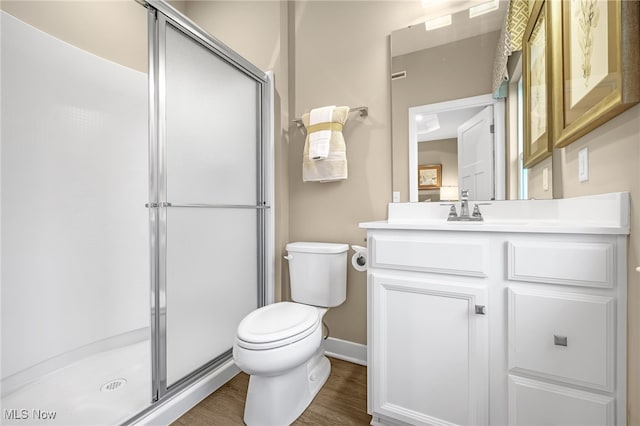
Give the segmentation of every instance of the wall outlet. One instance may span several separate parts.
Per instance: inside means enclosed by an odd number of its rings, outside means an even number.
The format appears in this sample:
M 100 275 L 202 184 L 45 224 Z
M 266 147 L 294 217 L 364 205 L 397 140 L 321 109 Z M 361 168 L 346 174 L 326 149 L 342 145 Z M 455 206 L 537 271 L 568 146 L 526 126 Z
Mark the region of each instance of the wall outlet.
M 392 196 L 392 200 L 395 204 L 396 203 L 400 202 L 400 192 L 398 191 L 393 191 Z
M 588 147 L 585 147 L 578 152 L 578 176 L 579 182 L 584 182 L 588 180 L 589 176 L 589 164 Z
M 545 167 L 542 171 L 542 181 L 543 191 L 548 191 L 549 189 L 549 177 L 548 168 Z

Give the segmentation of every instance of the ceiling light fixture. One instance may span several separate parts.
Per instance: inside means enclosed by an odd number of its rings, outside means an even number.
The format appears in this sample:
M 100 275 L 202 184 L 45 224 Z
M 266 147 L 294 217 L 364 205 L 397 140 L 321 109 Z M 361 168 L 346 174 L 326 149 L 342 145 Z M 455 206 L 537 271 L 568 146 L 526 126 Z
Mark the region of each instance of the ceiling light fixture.
M 417 129 L 419 134 L 423 134 L 431 132 L 440 129 L 439 119 L 437 114 L 430 114 L 424 115 L 420 114 L 416 116 L 416 121 L 418 122 Z
M 485 2 L 473 7 L 469 8 L 469 18 L 474 18 L 481 15 L 497 10 L 499 7 L 499 0 L 490 0 L 492 1 Z
M 426 31 L 434 30 L 440 28 L 451 25 L 452 20 L 451 14 L 433 18 L 427 19 L 425 22 L 425 27 Z

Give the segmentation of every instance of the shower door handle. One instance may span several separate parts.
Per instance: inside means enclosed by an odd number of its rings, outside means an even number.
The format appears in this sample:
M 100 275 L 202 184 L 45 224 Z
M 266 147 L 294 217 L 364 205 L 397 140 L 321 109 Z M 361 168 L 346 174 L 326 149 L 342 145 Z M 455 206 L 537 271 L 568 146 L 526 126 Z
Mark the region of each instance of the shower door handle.
M 167 202 L 161 204 L 162 207 L 187 208 L 218 208 L 241 209 L 268 209 L 271 207 L 267 205 L 243 205 L 221 204 L 175 204 Z
M 172 207 L 181 208 L 220 208 L 243 209 L 270 209 L 270 206 L 265 204 L 261 205 L 245 205 L 205 204 L 175 204 L 168 202 L 163 202 L 161 203 L 145 203 L 146 208 Z

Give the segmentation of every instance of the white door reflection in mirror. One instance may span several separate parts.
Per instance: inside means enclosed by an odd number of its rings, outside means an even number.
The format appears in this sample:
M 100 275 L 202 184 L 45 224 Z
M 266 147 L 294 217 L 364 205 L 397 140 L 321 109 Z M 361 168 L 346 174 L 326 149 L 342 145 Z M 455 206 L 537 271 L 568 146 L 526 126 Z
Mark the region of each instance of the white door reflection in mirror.
M 482 95 L 419 106 L 409 108 L 409 202 L 419 202 L 418 181 L 417 173 L 418 167 L 418 144 L 428 140 L 436 140 L 437 133 L 440 139 L 446 138 L 441 135 L 443 129 L 432 132 L 432 136 L 426 137 L 419 124 L 419 118 L 435 114 L 441 114 L 456 111 L 475 109 L 472 114 L 479 113 L 480 108 L 484 109 L 488 106 L 495 131 L 491 143 L 491 149 L 481 146 L 474 149 L 483 151 L 484 156 L 490 156 L 491 160 L 484 165 L 493 167 L 489 183 L 491 190 L 491 196 L 477 194 L 475 189 L 464 187 L 459 161 L 458 181 L 460 190 L 469 188 L 470 196 L 476 200 L 505 200 L 505 105 L 503 99 L 496 99 L 490 94 Z M 459 121 L 453 129 L 454 134 L 446 137 L 457 138 L 457 129 L 473 115 L 469 114 L 464 119 Z M 459 147 L 458 155 L 461 152 Z
M 469 190 L 469 200 L 491 200 L 495 198 L 494 191 L 494 144 L 493 121 L 493 106 L 487 106 L 458 128 L 458 169 L 460 190 Z

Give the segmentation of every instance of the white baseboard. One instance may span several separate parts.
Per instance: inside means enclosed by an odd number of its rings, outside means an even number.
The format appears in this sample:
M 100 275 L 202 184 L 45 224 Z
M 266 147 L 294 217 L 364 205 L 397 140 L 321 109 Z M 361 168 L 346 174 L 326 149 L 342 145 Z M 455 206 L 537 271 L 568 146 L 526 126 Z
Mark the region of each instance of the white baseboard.
M 367 365 L 367 346 L 361 344 L 330 337 L 324 341 L 325 354 L 332 357 L 365 366 Z
M 233 360 L 231 359 L 211 373 L 192 385 L 171 397 L 166 401 L 159 403 L 157 407 L 134 422 L 135 426 L 167 425 L 172 423 L 240 372 L 239 368 L 235 364 Z

